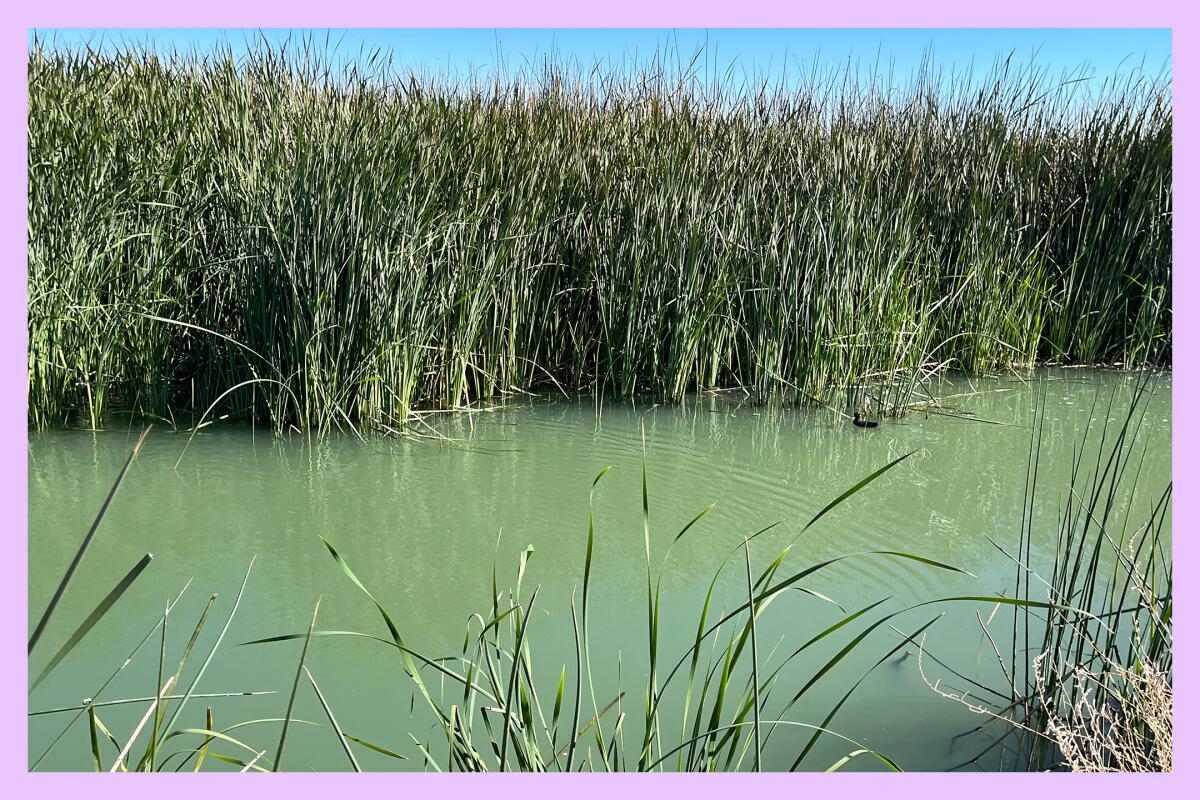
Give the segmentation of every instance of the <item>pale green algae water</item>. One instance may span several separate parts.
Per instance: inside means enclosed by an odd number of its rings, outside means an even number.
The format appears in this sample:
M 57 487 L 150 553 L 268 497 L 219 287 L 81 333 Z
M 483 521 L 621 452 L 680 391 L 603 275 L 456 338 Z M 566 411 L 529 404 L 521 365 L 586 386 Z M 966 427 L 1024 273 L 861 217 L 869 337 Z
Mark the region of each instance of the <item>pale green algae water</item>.
M 221 627 L 251 557 L 257 557 L 239 613 L 197 692 L 276 690 L 269 696 L 190 701 L 180 727 L 203 727 L 206 706 L 213 706 L 217 728 L 252 719 L 283 717 L 299 653 L 299 642 L 239 647 L 246 640 L 305 630 L 316 598 L 323 597 L 318 628 L 387 634 L 370 602 L 344 577 L 317 537 L 326 536 L 398 622 L 407 643 L 429 656 L 458 655 L 470 614 L 489 611 L 493 564 L 502 588 L 515 582 L 519 554 L 533 546 L 524 585 L 541 587 L 531 632 L 535 666 L 550 705 L 563 663 L 573 681 L 574 647 L 568 602 L 582 580 L 589 490 L 597 471 L 612 466 L 596 493 L 596 548 L 590 625 L 597 698 L 601 707 L 623 687 L 627 748 L 640 747 L 646 671 L 645 551 L 641 505 L 641 423 L 645 424 L 653 561 L 663 572 L 661 662 L 669 669 L 691 642 L 709 580 L 746 534 L 783 521 L 751 544 L 756 571 L 795 541 L 780 576 L 830 557 L 867 550 L 902 550 L 962 567 L 976 578 L 877 556 L 849 559 L 820 572 L 804 585 L 851 609 L 890 596 L 879 612 L 950 595 L 1011 593 L 1015 568 L 985 537 L 1016 547 L 1035 399 L 1042 387 L 1046 402 L 1032 560 L 1044 564 L 1053 546 L 1075 447 L 1089 428 L 1092 449 L 1106 418 L 1119 425 L 1138 377 L 1092 370 L 1047 370 L 1028 376 L 934 384 L 948 405 L 1001 425 L 917 413 L 863 432 L 826 411 L 738 404 L 736 396 L 700 397 L 681 405 L 553 400 L 531 402 L 481 414 L 435 416 L 432 425 L 451 441 L 334 438 L 314 444 L 299 436 L 281 442 L 245 426 L 212 426 L 198 434 L 177 471 L 173 468 L 187 437 L 157 427 L 132 470 L 31 666 L 38 671 L 92 606 L 147 551 L 156 560 L 118 606 L 29 698 L 31 710 L 79 704 L 113 671 L 188 578 L 193 583 L 170 618 L 168 673 L 212 592 L 220 596 L 188 669 L 192 675 Z M 137 430 L 31 434 L 29 455 L 30 623 L 35 622 L 136 439 Z M 886 754 L 908 770 L 942 770 L 966 760 L 990 741 L 989 730 L 967 736 L 984 718 L 933 694 L 905 651 L 873 672 L 835 719 L 832 728 Z M 359 749 L 364 769 L 422 769 L 411 734 L 438 747 L 440 735 L 421 708 L 394 652 L 367 639 L 316 639 L 307 661 L 346 732 L 408 756 L 406 763 Z M 971 677 L 999 686 L 1004 682 L 974 614 L 992 609 L 959 603 L 912 611 L 894 623 L 907 633 L 945 610 L 926 641 L 927 650 Z M 1146 453 L 1136 492 L 1121 504 L 1140 523 L 1170 480 L 1170 375 L 1155 376 L 1135 448 Z M 768 667 L 843 614 L 812 595 L 789 590 L 763 614 L 758 631 L 760 658 Z M 814 687 L 787 717 L 815 724 L 900 637 L 884 625 Z M 347 763 L 328 725 L 292 728 L 286 770 L 346 769 Z M 868 621 L 863 619 L 791 664 L 772 698 L 776 709 Z M 153 642 L 103 695 L 110 699 L 154 694 L 158 647 Z M 90 769 L 86 725 L 78 723 L 41 768 Z M 797 537 L 809 517 L 857 481 L 909 450 L 915 454 Z M 786 769 L 808 736 L 799 729 L 779 728 L 764 751 L 765 768 Z M 744 568 L 734 558 L 718 583 L 716 606 L 730 608 L 744 600 Z M 31 764 L 70 716 L 32 717 L 29 728 Z M 101 718 L 120 739 L 146 711 L 141 703 L 102 710 Z M 805 765 L 823 770 L 853 748 L 826 736 Z M 240 728 L 243 739 L 272 754 L 278 740 L 278 722 Z M 717 506 L 659 563 L 677 530 L 714 500 Z M 301 691 L 296 717 L 326 722 L 311 691 Z M 926 660 L 926 674 L 961 689 L 961 682 Z M 678 720 L 682 696 L 668 696 L 664 718 Z M 663 732 L 666 749 L 682 740 L 674 721 Z M 878 762 L 858 757 L 845 768 L 879 768 Z M 993 623 L 998 634 L 1012 617 L 1004 610 Z M 461 690 L 448 688 L 448 703 L 461 701 Z M 230 744 L 215 751 L 241 756 Z

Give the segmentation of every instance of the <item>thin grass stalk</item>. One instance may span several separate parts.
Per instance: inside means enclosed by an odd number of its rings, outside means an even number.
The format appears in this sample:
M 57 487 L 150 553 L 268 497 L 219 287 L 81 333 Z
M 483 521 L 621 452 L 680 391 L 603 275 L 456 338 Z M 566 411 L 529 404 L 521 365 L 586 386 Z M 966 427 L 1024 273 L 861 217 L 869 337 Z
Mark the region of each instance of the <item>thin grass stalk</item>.
M 304 664 L 315 625 L 320 604 L 320 598 L 318 598 L 303 643 L 295 677 L 283 723 L 272 770 L 278 772 L 291 721 L 295 701 L 301 677 L 304 672 Z

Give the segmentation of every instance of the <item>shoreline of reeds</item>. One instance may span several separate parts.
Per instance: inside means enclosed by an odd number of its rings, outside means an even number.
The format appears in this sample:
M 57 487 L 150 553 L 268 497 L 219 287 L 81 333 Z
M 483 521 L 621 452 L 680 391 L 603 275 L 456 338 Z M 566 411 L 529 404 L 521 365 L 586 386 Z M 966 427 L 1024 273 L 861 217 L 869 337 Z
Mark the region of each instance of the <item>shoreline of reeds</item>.
M 1002 63 L 983 82 L 955 84 L 923 72 L 902 85 L 848 82 L 845 73 L 814 74 L 786 90 L 728 82 L 696 88 L 686 74 L 582 71 L 548 61 L 519 76 L 455 84 L 439 76 L 392 73 L 384 60 L 336 75 L 316 50 L 294 58 L 263 48 L 246 57 L 48 51 L 37 44 L 29 58 L 29 423 L 37 429 L 83 421 L 94 429 L 119 410 L 165 419 L 226 415 L 304 429 L 398 430 L 420 408 L 456 408 L 536 389 L 623 396 L 649 392 L 668 400 L 715 387 L 737 386 L 756 398 L 788 393 L 803 402 L 897 413 L 939 372 L 1053 363 L 1171 364 L 1171 110 L 1169 82 L 1146 74 L 1087 90 Z

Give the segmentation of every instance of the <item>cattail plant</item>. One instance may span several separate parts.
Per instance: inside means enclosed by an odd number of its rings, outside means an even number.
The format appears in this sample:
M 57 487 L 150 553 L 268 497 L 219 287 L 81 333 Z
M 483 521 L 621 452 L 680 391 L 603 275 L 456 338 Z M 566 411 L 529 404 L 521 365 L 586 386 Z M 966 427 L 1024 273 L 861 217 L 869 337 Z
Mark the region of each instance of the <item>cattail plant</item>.
M 1140 72 L 1097 86 L 1000 61 L 984 79 L 923 69 L 906 82 L 818 70 L 784 84 L 701 80 L 689 67 L 587 68 L 550 61 L 473 78 L 399 71 L 383 52 L 336 69 L 318 46 L 202 54 L 50 49 L 37 40 L 29 52 L 29 419 L 32 426 L 100 426 L 117 411 L 167 419 L 253 418 L 283 429 L 398 431 L 420 409 L 461 407 L 531 390 L 679 397 L 700 389 L 739 387 L 754 395 L 899 413 L 930 377 L 951 368 L 977 372 L 1043 362 L 1160 365 L 1170 363 L 1171 109 L 1168 79 Z

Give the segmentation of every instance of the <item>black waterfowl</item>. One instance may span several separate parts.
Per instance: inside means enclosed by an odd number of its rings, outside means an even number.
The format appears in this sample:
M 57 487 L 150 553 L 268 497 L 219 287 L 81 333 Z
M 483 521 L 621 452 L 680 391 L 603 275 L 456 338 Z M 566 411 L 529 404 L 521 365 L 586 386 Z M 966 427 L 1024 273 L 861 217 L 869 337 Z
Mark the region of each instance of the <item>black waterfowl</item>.
M 859 413 L 856 412 L 853 417 L 853 424 L 858 427 L 863 428 L 874 428 L 878 426 L 878 421 L 869 421 L 861 418 Z

